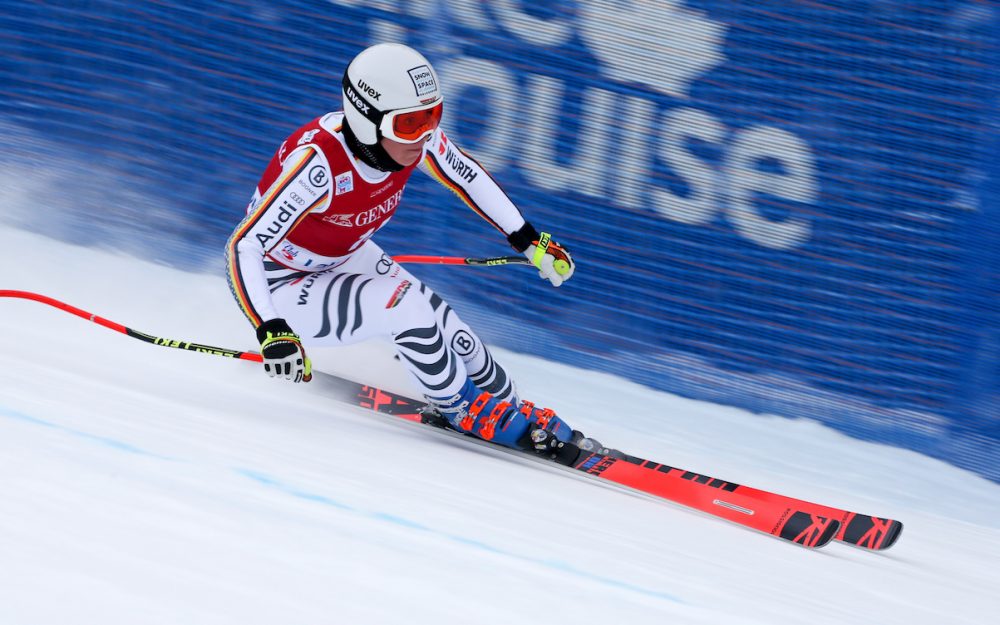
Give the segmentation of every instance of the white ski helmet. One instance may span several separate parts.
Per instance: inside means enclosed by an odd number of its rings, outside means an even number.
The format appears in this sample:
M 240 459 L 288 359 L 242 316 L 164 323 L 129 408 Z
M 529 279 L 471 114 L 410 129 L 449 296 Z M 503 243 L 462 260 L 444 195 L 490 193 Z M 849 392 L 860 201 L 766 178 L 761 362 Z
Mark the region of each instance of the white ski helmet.
M 347 124 L 360 142 L 367 145 L 376 145 L 381 135 L 402 143 L 416 143 L 426 138 L 440 123 L 443 101 L 437 76 L 427 59 L 415 50 L 403 44 L 387 43 L 369 47 L 356 56 L 346 68 L 343 78 L 343 106 Z

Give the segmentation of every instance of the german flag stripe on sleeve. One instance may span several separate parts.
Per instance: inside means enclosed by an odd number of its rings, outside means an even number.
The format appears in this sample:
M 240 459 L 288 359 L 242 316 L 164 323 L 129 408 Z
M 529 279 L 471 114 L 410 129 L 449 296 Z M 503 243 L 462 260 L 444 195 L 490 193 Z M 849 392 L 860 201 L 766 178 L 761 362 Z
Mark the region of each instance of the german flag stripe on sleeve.
M 502 233 L 506 235 L 502 228 L 481 209 L 463 188 L 450 177 L 445 172 L 435 157 L 429 151 L 425 156 L 425 162 L 431 175 L 434 179 L 457 195 L 460 199 L 481 217 Z M 474 160 L 463 152 L 462 152 L 465 157 Z
M 243 276 L 238 261 L 238 253 L 235 248 L 235 238 L 231 238 L 227 248 L 226 256 L 227 270 L 227 276 L 231 291 L 241 310 L 255 328 L 259 327 L 264 321 L 256 311 L 247 295 Z
M 226 255 L 227 261 L 227 277 L 235 299 L 243 312 L 254 326 L 258 327 L 264 321 L 257 312 L 248 294 L 243 274 L 239 264 L 238 244 L 261 220 L 273 203 L 287 188 L 296 177 L 305 170 L 316 157 L 316 150 L 306 150 L 294 162 L 288 163 L 279 178 L 272 184 L 254 210 L 241 221 L 227 243 Z M 307 209 L 303 211 L 289 230 L 299 223 L 314 208 L 322 203 L 328 196 L 329 190 Z M 262 250 L 261 256 L 269 250 Z

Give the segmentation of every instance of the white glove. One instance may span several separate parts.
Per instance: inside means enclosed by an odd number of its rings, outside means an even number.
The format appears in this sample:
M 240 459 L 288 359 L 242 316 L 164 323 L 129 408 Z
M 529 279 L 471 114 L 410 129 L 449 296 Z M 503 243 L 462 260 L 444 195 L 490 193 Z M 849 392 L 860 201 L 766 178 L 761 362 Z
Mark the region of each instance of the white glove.
M 551 239 L 551 235 L 545 232 L 541 232 L 537 241 L 533 241 L 522 253 L 538 268 L 540 277 L 549 280 L 553 286 L 558 287 L 573 275 L 575 268 L 575 264 L 567 250 Z

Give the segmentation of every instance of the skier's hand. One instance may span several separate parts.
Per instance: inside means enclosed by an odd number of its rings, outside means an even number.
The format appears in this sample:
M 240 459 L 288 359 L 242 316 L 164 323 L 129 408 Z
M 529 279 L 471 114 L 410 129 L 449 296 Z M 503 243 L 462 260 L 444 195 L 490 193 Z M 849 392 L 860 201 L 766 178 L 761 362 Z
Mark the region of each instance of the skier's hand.
M 261 347 L 265 371 L 272 377 L 281 377 L 296 382 L 311 381 L 311 361 L 306 355 L 299 336 L 295 334 L 284 319 L 276 318 L 266 322 L 257 329 L 257 334 Z
M 540 277 L 549 280 L 553 286 L 558 287 L 573 275 L 575 268 L 575 264 L 567 250 L 551 239 L 550 233 L 541 232 L 537 240 L 531 243 L 523 253 L 539 270 Z

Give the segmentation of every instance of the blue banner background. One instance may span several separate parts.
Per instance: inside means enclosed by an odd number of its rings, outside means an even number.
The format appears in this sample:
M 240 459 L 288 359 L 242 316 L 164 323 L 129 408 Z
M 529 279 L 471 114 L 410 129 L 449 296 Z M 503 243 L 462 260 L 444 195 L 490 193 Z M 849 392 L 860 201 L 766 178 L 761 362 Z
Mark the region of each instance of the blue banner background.
M 445 127 L 456 141 L 483 161 L 533 223 L 570 246 L 580 267 L 572 282 L 557 291 L 518 271 L 415 269 L 493 343 L 616 374 L 672 392 L 786 416 L 815 418 L 856 436 L 907 446 L 1000 480 L 1000 305 L 998 295 L 998 5 L 958 0 L 598 2 L 373 2 L 104 2 L 7 2 L 0 20 L 0 103 L 7 220 L 69 240 L 122 247 L 186 269 L 221 271 L 223 244 L 240 217 L 263 166 L 286 135 L 303 122 L 340 105 L 338 83 L 346 61 L 371 42 L 397 39 L 421 49 L 439 69 L 447 100 Z M 503 239 L 441 187 L 416 175 L 394 223 L 378 235 L 390 253 L 502 254 Z M 23 207 L 17 189 L 40 206 Z

